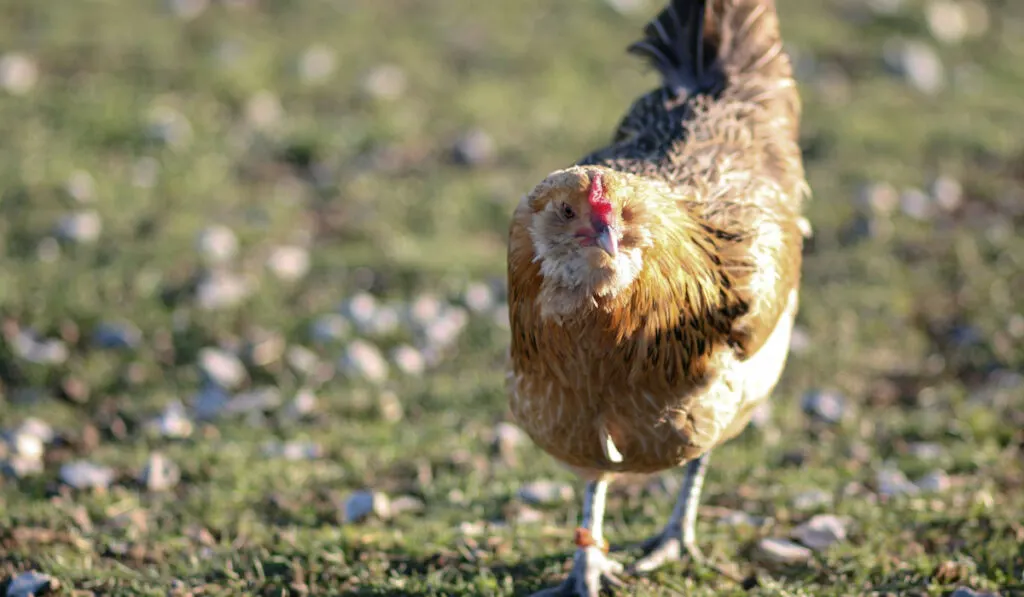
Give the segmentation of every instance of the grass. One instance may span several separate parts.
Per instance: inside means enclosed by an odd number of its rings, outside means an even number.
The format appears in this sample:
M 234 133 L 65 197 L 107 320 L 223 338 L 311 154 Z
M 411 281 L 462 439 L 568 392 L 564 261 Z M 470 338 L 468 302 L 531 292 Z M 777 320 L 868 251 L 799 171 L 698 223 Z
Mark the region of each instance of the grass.
M 190 403 L 201 384 L 195 358 L 203 346 L 242 346 L 267 332 L 334 362 L 343 346 L 312 340 L 309 324 L 360 289 L 397 302 L 428 293 L 457 302 L 468 281 L 502 279 L 507 218 L 520 195 L 545 174 L 604 142 L 631 99 L 654 84 L 654 77 L 621 51 L 656 7 L 623 17 L 601 2 L 269 2 L 217 2 L 193 19 L 175 18 L 163 2 L 13 2 L 0 4 L 0 51 L 28 53 L 38 63 L 39 79 L 27 94 L 0 93 L 0 284 L 0 430 L 33 416 L 51 423 L 59 433 L 38 476 L 0 478 L 0 579 L 30 568 L 58 577 L 66 594 L 174 595 L 523 595 L 562 578 L 579 506 L 575 499 L 541 507 L 538 522 L 526 523 L 516 491 L 531 479 L 574 480 L 530 444 L 505 452 L 494 449 L 494 426 L 507 417 L 501 369 L 508 333 L 488 315 L 473 316 L 454 350 L 424 376 L 393 376 L 384 389 L 342 377 L 308 380 L 276 358 L 249 371 L 250 386 L 277 386 L 285 397 L 312 385 L 321 408 L 310 420 L 294 421 L 280 414 L 202 423 L 188 439 L 168 440 L 145 433 L 145 423 L 174 399 Z M 744 588 L 697 566 L 677 565 L 629 585 L 637 595 L 943 595 L 960 585 L 1024 595 L 1023 333 L 1024 205 L 1024 8 L 1007 0 L 987 0 L 988 32 L 955 45 L 934 44 L 948 69 L 948 86 L 933 96 L 916 91 L 883 67 L 888 39 L 930 39 L 921 2 L 907 0 L 895 14 L 861 21 L 854 1 L 779 0 L 785 37 L 802 64 L 803 146 L 814 198 L 809 214 L 816 236 L 807 249 L 799 324 L 812 348 L 792 354 L 768 424 L 750 430 L 714 454 L 698 531 L 703 549 L 753 580 Z M 210 313 L 189 298 L 202 265 L 194 239 L 211 222 L 235 229 L 242 245 L 235 268 L 259 283 L 255 293 L 239 305 Z M 958 178 L 965 192 L 957 212 L 919 221 L 900 213 L 866 222 L 856 196 L 867 181 L 922 188 L 939 173 Z M 607 530 L 613 543 L 637 541 L 656 529 L 671 508 L 672 472 L 664 480 L 630 479 L 614 487 Z M 818 510 L 852 519 L 848 539 L 800 566 L 767 566 L 755 559 L 761 536 L 784 536 Z M 345 524 L 341 506 L 349 492 L 366 488 L 417 498 L 425 507 L 387 519 Z M 877 495 L 876 471 L 890 463 L 915 479 L 938 467 L 951 477 L 946 492 L 890 498 Z M 264 270 L 266 254 L 285 242 L 310 246 L 312 270 L 298 283 L 280 283 Z M 61 463 L 82 458 L 113 467 L 118 478 L 107 491 L 75 491 L 57 481 Z M 12 339 L 20 328 L 67 342 L 69 359 L 49 366 L 19 358 Z M 152 451 L 163 452 L 181 467 L 181 482 L 169 493 L 148 493 L 133 480 Z M 54 221 L 80 208 L 98 212 L 103 228 L 95 244 L 54 242 Z M 128 320 L 140 328 L 144 341 L 131 351 L 97 350 L 89 340 L 99 322 Z M 800 395 L 819 388 L 842 392 L 848 409 L 838 424 L 815 422 L 800 410 Z M 451 158 L 453 143 L 468 130 L 484 130 L 496 144 L 493 158 L 470 168 Z M 366 93 L 365 77 L 382 64 L 398 64 L 406 75 L 404 91 L 391 99 Z M 268 440 L 309 440 L 321 446 L 323 457 L 293 462 L 264 455 Z M 311 46 L 333 53 L 336 68 L 322 81 L 303 79 L 297 66 Z M 83 208 L 68 194 L 65 182 L 79 169 L 92 174 L 95 200 Z M 722 525 L 716 519 L 733 508 L 768 519 L 762 527 Z M 812 489 L 827 492 L 826 502 L 809 510 L 794 507 L 794 498 Z M 938 461 L 915 456 L 920 441 L 940 445 Z M 386 348 L 408 339 L 402 329 L 377 341 Z M 154 139 L 153 118 L 171 122 Z

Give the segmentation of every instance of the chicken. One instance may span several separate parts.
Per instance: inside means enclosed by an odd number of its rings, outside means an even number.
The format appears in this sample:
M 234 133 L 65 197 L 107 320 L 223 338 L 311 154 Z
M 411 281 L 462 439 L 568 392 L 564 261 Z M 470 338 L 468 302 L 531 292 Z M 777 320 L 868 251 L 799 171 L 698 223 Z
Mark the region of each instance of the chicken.
M 803 237 L 809 228 L 801 213 L 808 190 L 798 143 L 800 103 L 788 56 L 783 52 L 773 0 L 673 0 L 645 29 L 645 38 L 629 47 L 659 70 L 663 85 L 636 100 L 619 125 L 611 144 L 546 177 L 517 205 L 510 228 L 508 255 L 508 295 L 511 330 L 509 389 L 512 416 L 538 446 L 586 480 L 581 527 L 577 528 L 575 561 L 567 582 L 547 593 L 595 596 L 604 584 L 617 584 L 624 566 L 608 557 L 602 526 L 608 483 L 617 472 L 651 473 L 685 465 L 682 491 L 663 531 L 646 543 L 646 555 L 629 568 L 639 574 L 685 554 L 700 558 L 695 541 L 695 517 L 710 450 L 743 431 L 757 405 L 768 398 L 784 369 L 798 298 Z

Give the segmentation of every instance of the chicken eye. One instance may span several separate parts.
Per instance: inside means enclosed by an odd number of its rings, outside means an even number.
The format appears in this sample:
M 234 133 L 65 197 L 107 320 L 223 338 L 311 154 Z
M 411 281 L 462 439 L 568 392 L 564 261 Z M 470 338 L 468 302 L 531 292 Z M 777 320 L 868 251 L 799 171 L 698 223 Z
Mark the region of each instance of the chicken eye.
M 571 206 L 564 202 L 561 207 L 561 211 L 562 215 L 566 220 L 570 220 L 574 218 L 576 214 L 574 210 Z

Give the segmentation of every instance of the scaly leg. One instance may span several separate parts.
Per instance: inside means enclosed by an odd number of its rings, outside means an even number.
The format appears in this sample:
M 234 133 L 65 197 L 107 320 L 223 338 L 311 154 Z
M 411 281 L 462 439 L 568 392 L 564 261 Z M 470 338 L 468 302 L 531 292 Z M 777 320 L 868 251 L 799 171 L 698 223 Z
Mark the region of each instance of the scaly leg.
M 700 496 L 709 459 L 709 451 L 686 464 L 682 486 L 668 523 L 660 533 L 649 539 L 643 545 L 646 555 L 634 563 L 629 570 L 634 573 L 643 573 L 651 571 L 670 561 L 681 560 L 683 550 L 697 563 L 704 563 L 704 557 L 697 546 L 695 538 L 695 524 L 698 511 Z
M 533 597 L 552 596 L 598 597 L 603 584 L 617 586 L 623 583 L 616 577 L 624 570 L 622 565 L 606 556 L 608 545 L 603 536 L 603 522 L 608 481 L 602 479 L 587 483 L 584 496 L 582 525 L 576 531 L 576 543 L 578 548 L 575 554 L 573 568 L 569 576 L 561 585 L 535 593 Z

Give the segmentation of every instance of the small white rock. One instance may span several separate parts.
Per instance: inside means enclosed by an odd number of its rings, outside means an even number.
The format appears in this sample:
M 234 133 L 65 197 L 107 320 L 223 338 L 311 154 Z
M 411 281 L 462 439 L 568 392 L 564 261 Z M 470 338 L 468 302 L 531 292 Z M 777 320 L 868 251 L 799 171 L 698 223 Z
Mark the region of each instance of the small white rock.
M 915 484 L 921 491 L 933 493 L 941 493 L 949 490 L 951 486 L 951 481 L 947 473 L 941 470 L 934 470 L 918 480 Z
M 333 74 L 336 64 L 336 57 L 334 52 L 330 48 L 320 45 L 310 46 L 304 53 L 299 60 L 298 71 L 301 79 L 306 83 L 319 83 L 325 81 Z
M 928 195 L 919 189 L 912 188 L 904 191 L 900 196 L 900 205 L 903 213 L 914 219 L 923 221 L 930 220 L 933 215 L 932 203 Z
M 375 315 L 368 325 L 363 328 L 364 333 L 378 337 L 388 336 L 395 333 L 399 328 L 401 324 L 401 316 L 399 311 L 394 305 L 381 305 L 377 310 Z
M 759 541 L 757 545 L 757 550 L 760 556 L 771 562 L 782 564 L 798 564 L 806 562 L 813 556 L 811 550 L 788 540 L 775 538 L 764 538 Z
M 147 117 L 147 135 L 153 140 L 174 148 L 183 148 L 191 142 L 193 135 L 192 126 L 186 117 L 171 107 L 162 105 L 157 105 L 149 110 Z
M 886 55 L 886 60 L 894 70 L 901 74 L 909 84 L 923 93 L 931 95 L 938 93 L 946 84 L 946 77 L 945 68 L 940 58 L 934 49 L 928 44 L 918 41 L 907 41 L 903 42 L 888 43 L 884 51 Z
M 470 166 L 480 166 L 488 164 L 494 161 L 497 155 L 497 147 L 493 139 L 486 131 L 479 129 L 473 129 L 463 134 L 455 141 L 453 149 L 454 158 L 458 163 Z
M 803 544 L 816 551 L 825 550 L 835 544 L 846 540 L 849 520 L 829 514 L 819 514 L 793 530 L 793 536 Z
M 18 456 L 28 459 L 35 460 L 41 460 L 45 451 L 45 445 L 43 440 L 34 435 L 20 431 L 16 431 L 9 436 L 8 441 L 12 454 Z
M 638 14 L 645 11 L 648 5 L 648 0 L 605 0 L 608 6 L 620 14 L 625 15 L 631 15 Z
M 345 355 L 339 364 L 341 369 L 349 376 L 364 379 L 372 382 L 379 383 L 386 381 L 389 372 L 388 364 L 376 346 L 364 340 L 358 339 L 353 341 L 348 345 Z
M 222 349 L 209 347 L 200 350 L 198 357 L 199 368 L 207 379 L 226 389 L 232 389 L 238 387 L 245 381 L 247 374 L 243 362 L 235 355 Z
M 185 438 L 190 436 L 193 431 L 193 423 L 187 414 L 184 405 L 178 400 L 174 400 L 167 405 L 162 413 L 149 423 L 149 427 L 152 431 L 160 436 L 167 438 Z
M 404 409 L 398 396 L 392 391 L 386 390 L 381 392 L 378 398 L 378 407 L 381 418 L 388 423 L 396 423 L 402 420 L 404 416 Z
M 761 526 L 763 520 L 740 510 L 734 510 L 718 519 L 718 523 L 727 526 L 735 527 L 746 526 L 757 527 Z
M 871 215 L 884 216 L 888 216 L 892 214 L 899 205 L 899 194 L 895 187 L 888 183 L 884 182 L 874 182 L 863 185 L 860 190 L 858 202 L 865 211 Z
M 961 42 L 968 33 L 969 29 L 967 15 L 959 2 L 951 0 L 933 0 L 927 5 L 926 16 L 929 28 L 936 39 L 947 44 L 955 44 Z
M 195 415 L 199 420 L 208 420 L 213 419 L 221 415 L 229 401 L 230 398 L 223 388 L 211 383 L 206 383 L 199 391 L 193 399 L 192 404 Z
M 346 316 L 362 331 L 370 329 L 372 325 L 373 320 L 377 313 L 378 306 L 377 301 L 373 295 L 365 292 L 357 292 L 346 301 L 342 308 L 342 313 Z
M 95 346 L 105 349 L 132 349 L 138 346 L 142 340 L 142 331 L 132 323 L 123 321 L 106 321 L 99 324 L 93 332 L 92 340 Z
M 70 175 L 65 183 L 65 192 L 76 201 L 80 203 L 91 203 L 96 199 L 95 183 L 94 179 L 89 172 L 82 170 L 76 170 Z
M 908 453 L 913 456 L 921 460 L 932 461 L 940 459 L 944 454 L 944 448 L 940 444 L 932 442 L 915 442 L 908 445 Z
M 393 517 L 403 513 L 414 513 L 423 511 L 426 505 L 418 498 L 411 496 L 400 496 L 390 501 L 389 515 Z
M 819 489 L 800 492 L 793 499 L 793 508 L 800 511 L 806 511 L 813 510 L 817 508 L 831 505 L 833 498 L 829 492 Z
M 467 307 L 474 313 L 479 314 L 486 312 L 493 308 L 495 301 L 494 293 L 489 285 L 479 282 L 475 282 L 468 285 L 464 294 L 464 301 Z
M 239 246 L 238 238 L 231 229 L 223 225 L 212 225 L 201 231 L 197 237 L 196 248 L 204 262 L 211 264 L 220 264 L 228 262 L 236 256 Z
M 442 312 L 446 306 L 443 301 L 433 294 L 420 294 L 409 306 L 408 317 L 413 324 L 421 327 L 425 327 L 440 318 Z
M 916 485 L 911 482 L 902 471 L 890 465 L 887 465 L 877 473 L 876 481 L 878 486 L 878 492 L 882 495 L 887 496 L 910 495 L 918 493 L 919 489 Z
M 86 489 L 107 488 L 113 482 L 115 474 L 112 468 L 82 460 L 62 464 L 59 474 L 61 481 L 77 489 Z
M 495 442 L 499 448 L 506 449 L 504 448 L 512 449 L 524 444 L 527 438 L 526 434 L 517 426 L 508 422 L 501 422 L 496 425 L 494 430 Z
M 391 360 L 400 371 L 407 375 L 416 376 L 422 375 L 426 367 L 425 360 L 421 352 L 408 345 L 400 345 L 393 350 L 391 354 Z
M 276 125 L 281 121 L 283 113 L 283 109 L 277 96 L 271 92 L 266 90 L 262 90 L 253 95 L 247 100 L 245 108 L 245 116 L 248 123 L 257 129 L 269 129 Z
M 139 480 L 149 491 L 156 492 L 166 491 L 176 486 L 180 479 L 180 470 L 177 465 L 162 453 L 154 452 L 149 457 L 140 474 Z
M 963 189 L 961 183 L 956 179 L 950 176 L 941 175 L 937 177 L 932 183 L 930 190 L 931 197 L 935 204 L 941 209 L 946 212 L 953 212 L 961 205 L 963 198 Z
M 344 519 L 346 523 L 352 523 L 359 522 L 373 515 L 381 519 L 387 519 L 390 515 L 390 501 L 386 495 L 382 493 L 369 491 L 356 491 L 347 498 L 344 505 Z
M 36 85 L 39 73 L 37 64 L 34 58 L 24 53 L 13 52 L 0 56 L 0 86 L 8 92 L 14 95 L 23 95 L 31 91 Z
M 12 347 L 15 354 L 25 360 L 36 364 L 55 365 L 64 363 L 69 356 L 69 350 L 62 340 L 54 339 L 37 339 L 32 333 L 22 330 L 15 336 Z
M 987 33 L 990 25 L 990 17 L 986 4 L 980 0 L 961 0 L 960 4 L 965 16 L 967 22 L 968 34 L 974 37 L 980 37 Z
M 52 426 L 43 420 L 33 417 L 28 417 L 16 428 L 16 433 L 30 435 L 36 437 L 44 443 L 49 443 L 54 440 L 55 435 Z
M 362 84 L 363 90 L 372 97 L 385 100 L 393 100 L 402 96 L 406 89 L 407 83 L 406 74 L 402 68 L 393 64 L 383 64 L 372 69 L 364 78 Z
M 319 404 L 316 394 L 311 390 L 307 388 L 303 388 L 298 391 L 294 397 L 289 403 L 285 410 L 284 415 L 288 418 L 295 420 L 301 419 L 309 416 L 313 414 L 317 411 Z
M 6 593 L 6 597 L 32 597 L 50 591 L 56 590 L 59 586 L 59 582 L 51 576 L 32 570 L 18 574 L 13 577 L 8 585 Z
M 280 390 L 272 386 L 263 386 L 237 395 L 230 399 L 223 410 L 228 414 L 243 414 L 270 411 L 279 407 L 282 401 Z
M 313 442 L 305 441 L 289 441 L 287 442 L 269 442 L 265 444 L 263 449 L 266 456 L 273 458 L 279 458 L 290 461 L 314 460 L 323 456 L 323 450 L 320 445 Z
M 571 500 L 574 494 L 573 486 L 563 483 L 546 480 L 540 480 L 527 483 L 521 487 L 518 493 L 520 499 L 529 503 L 540 505 L 561 503 Z
M 845 412 L 845 401 L 844 397 L 835 391 L 810 391 L 805 394 L 802 401 L 802 406 L 804 411 L 824 421 L 831 423 L 837 423 L 841 421 Z
M 331 343 L 336 342 L 345 338 L 349 335 L 351 326 L 346 318 L 338 314 L 325 314 L 315 319 L 311 324 L 311 334 L 314 340 L 320 343 Z
M 429 344 L 432 348 L 443 350 L 455 344 L 468 323 L 468 317 L 462 308 L 448 308 L 437 318 L 424 327 L 424 333 Z
M 297 246 L 280 246 L 273 250 L 267 260 L 267 268 L 279 279 L 286 282 L 293 282 L 305 277 L 309 270 L 311 265 L 309 252 L 305 248 Z
M 240 304 L 251 294 L 253 287 L 246 279 L 236 274 L 224 271 L 215 270 L 206 273 L 197 286 L 196 291 L 196 303 L 201 309 L 209 311 L 231 308 Z
M 904 5 L 904 0 L 867 0 L 867 5 L 875 14 L 880 15 L 892 16 L 900 12 Z
M 209 4 L 209 0 L 168 0 L 168 7 L 173 14 L 183 20 L 191 20 L 196 18 L 202 14 L 207 8 Z
M 316 353 L 308 348 L 299 345 L 295 345 L 288 348 L 285 353 L 285 360 L 290 368 L 296 373 L 305 376 L 310 376 L 316 373 L 320 365 L 320 360 Z
M 92 244 L 98 240 L 102 231 L 102 221 L 98 212 L 91 210 L 85 210 L 62 216 L 57 224 L 55 232 L 58 237 L 70 242 L 82 244 Z
M 39 474 L 43 472 L 44 468 L 43 461 L 37 458 L 31 458 L 17 455 L 13 455 L 4 460 L 0 460 L 0 472 L 16 479 L 20 479 Z

